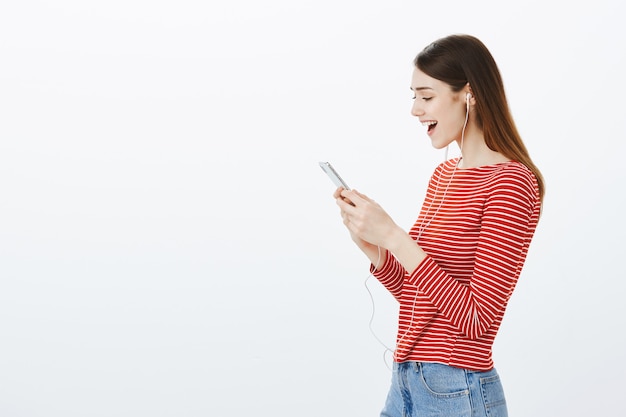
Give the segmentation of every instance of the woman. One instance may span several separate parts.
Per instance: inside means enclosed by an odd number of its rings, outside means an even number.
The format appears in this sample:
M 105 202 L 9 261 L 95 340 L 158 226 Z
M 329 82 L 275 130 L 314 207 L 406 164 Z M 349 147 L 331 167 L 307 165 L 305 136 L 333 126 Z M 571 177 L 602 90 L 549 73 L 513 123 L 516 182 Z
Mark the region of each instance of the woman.
M 359 192 L 338 188 L 334 195 L 352 239 L 371 261 L 371 272 L 399 302 L 399 321 L 391 387 L 381 416 L 507 416 L 507 411 L 503 390 L 492 360 L 492 345 L 521 270 L 539 218 L 544 186 L 541 174 L 530 158 L 510 114 L 499 70 L 487 48 L 474 36 L 454 35 L 436 40 L 415 57 L 411 88 L 414 94 L 412 113 L 426 127 L 434 148 L 441 149 L 456 141 L 461 150 L 461 156 L 444 162 L 436 168 L 430 180 L 423 205 L 416 222 L 408 233 L 402 230 L 376 202 Z

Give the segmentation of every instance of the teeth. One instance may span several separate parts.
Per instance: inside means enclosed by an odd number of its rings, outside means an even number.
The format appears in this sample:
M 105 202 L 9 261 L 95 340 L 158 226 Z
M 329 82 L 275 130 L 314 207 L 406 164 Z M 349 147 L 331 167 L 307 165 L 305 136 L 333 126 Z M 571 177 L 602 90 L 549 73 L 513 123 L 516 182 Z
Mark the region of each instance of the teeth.
M 433 125 L 437 123 L 436 121 L 425 121 L 421 123 L 423 127 L 424 126 L 428 126 Z

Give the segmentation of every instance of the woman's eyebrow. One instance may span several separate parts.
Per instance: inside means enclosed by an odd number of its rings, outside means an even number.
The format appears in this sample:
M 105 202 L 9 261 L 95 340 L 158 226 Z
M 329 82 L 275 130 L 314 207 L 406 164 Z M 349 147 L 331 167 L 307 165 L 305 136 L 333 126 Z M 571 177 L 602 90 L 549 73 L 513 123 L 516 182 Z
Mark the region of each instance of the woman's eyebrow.
M 410 90 L 413 91 L 432 90 L 434 90 L 430 87 L 410 87 Z

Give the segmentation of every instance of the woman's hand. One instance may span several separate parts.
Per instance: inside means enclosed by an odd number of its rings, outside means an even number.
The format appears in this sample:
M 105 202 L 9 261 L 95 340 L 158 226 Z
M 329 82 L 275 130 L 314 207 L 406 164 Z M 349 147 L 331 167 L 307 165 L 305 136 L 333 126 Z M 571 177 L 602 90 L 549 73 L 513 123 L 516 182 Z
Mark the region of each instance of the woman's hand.
M 348 229 L 353 240 L 366 255 L 376 268 L 385 264 L 388 251 L 395 256 L 406 271 L 414 271 L 427 255 L 407 233 L 397 226 L 388 214 L 373 200 L 355 190 L 350 191 L 340 188 L 335 191 L 334 196 L 338 205 L 341 209 L 341 214 L 343 222 Z
M 389 248 L 391 241 L 400 229 L 378 203 L 366 196 L 354 190 L 349 191 L 339 187 L 334 194 L 337 203 L 341 210 L 341 214 L 344 224 L 350 232 L 352 238 L 361 249 L 370 249 L 371 246 L 385 248 Z

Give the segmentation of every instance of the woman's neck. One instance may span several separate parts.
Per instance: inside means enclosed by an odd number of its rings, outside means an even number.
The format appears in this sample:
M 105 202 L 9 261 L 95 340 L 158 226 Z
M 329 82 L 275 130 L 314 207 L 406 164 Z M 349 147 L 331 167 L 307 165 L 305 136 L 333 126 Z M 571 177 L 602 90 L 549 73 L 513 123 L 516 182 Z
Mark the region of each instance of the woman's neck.
M 463 144 L 459 139 L 458 144 L 461 150 L 462 159 L 459 164 L 459 168 L 463 169 L 495 164 L 511 160 L 498 152 L 492 150 L 487 147 L 482 131 L 468 129 L 465 134 Z

